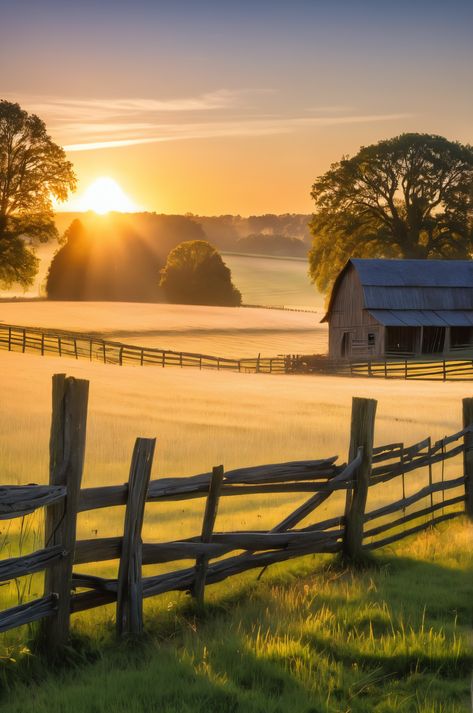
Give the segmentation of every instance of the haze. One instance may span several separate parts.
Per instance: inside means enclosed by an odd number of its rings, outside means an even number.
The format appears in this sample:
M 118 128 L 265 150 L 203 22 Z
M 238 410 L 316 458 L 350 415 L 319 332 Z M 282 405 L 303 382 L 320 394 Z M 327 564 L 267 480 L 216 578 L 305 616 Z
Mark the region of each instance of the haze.
M 79 177 L 78 193 L 61 209 L 76 210 L 88 186 L 103 175 L 118 182 L 133 204 L 156 212 L 209 214 L 311 212 L 310 190 L 313 180 L 343 155 L 355 153 L 360 146 L 407 131 L 436 133 L 468 143 L 473 142 L 471 82 L 473 6 L 470 2 L 326 3 L 314 1 L 238 3 L 193 2 L 83 2 L 76 4 L 50 1 L 3 3 L 0 31 L 1 96 L 18 102 L 26 109 L 41 115 L 55 140 L 65 146 Z

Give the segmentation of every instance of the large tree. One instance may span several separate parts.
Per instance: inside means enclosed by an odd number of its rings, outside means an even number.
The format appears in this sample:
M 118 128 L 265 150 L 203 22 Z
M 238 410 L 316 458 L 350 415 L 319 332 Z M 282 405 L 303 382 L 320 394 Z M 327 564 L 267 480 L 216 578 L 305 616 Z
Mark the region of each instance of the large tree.
M 232 306 L 237 306 L 241 304 L 241 293 L 232 285 L 230 269 L 226 266 L 217 250 L 207 241 L 196 240 L 184 242 L 172 250 L 168 256 L 165 268 L 161 272 L 161 285 L 168 301 L 172 303 Z
M 16 103 L 0 100 L 0 287 L 7 287 L 17 282 L 25 287 L 31 285 L 38 268 L 38 262 L 34 252 L 34 245 L 57 236 L 54 218 L 52 199 L 65 200 L 69 191 L 75 189 L 76 181 L 71 162 L 66 160 L 64 150 L 53 142 L 47 133 L 45 124 L 34 114 L 30 115 Z
M 473 247 L 473 148 L 435 135 L 410 133 L 364 147 L 353 158 L 344 158 L 314 182 L 311 195 L 315 202 L 315 211 L 310 226 L 313 237 L 313 246 L 309 255 L 311 278 L 323 292 L 328 288 L 348 257 L 470 258 Z

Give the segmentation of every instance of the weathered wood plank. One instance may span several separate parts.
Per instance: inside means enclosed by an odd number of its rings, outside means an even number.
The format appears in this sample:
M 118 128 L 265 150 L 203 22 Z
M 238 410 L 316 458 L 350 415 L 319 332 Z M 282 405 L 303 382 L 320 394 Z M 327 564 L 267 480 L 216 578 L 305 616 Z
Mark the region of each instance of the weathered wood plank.
M 379 517 L 385 516 L 406 508 L 420 500 L 434 493 L 456 488 L 462 486 L 466 479 L 462 476 L 456 479 L 434 483 L 421 489 L 412 495 L 398 500 L 365 514 L 363 522 L 367 522 Z
M 201 540 L 202 543 L 210 543 L 216 519 L 221 486 L 224 476 L 224 469 L 221 465 L 213 468 L 205 509 L 202 527 Z M 195 577 L 192 589 L 192 594 L 200 608 L 204 606 L 204 596 L 206 577 L 208 565 L 208 557 L 205 553 L 197 557 L 195 568 Z
M 473 432 L 469 429 L 464 436 L 464 458 L 465 494 L 465 511 L 470 520 L 473 520 Z M 473 426 L 473 398 L 465 398 L 463 401 L 463 425 L 466 430 Z
M 61 545 L 54 546 L 45 548 L 29 554 L 0 561 L 0 581 L 4 581 L 36 572 L 44 570 L 60 561 L 63 556 L 63 549 Z
M 414 527 L 397 533 L 391 536 L 367 545 L 365 545 L 365 549 L 371 550 L 386 546 L 412 535 L 446 521 L 463 515 L 465 513 L 459 512 L 455 512 L 451 513 L 448 513 L 426 521 Z
M 58 597 L 56 613 L 51 622 L 42 624 L 40 632 L 40 642 L 46 652 L 51 655 L 56 655 L 59 648 L 67 642 L 69 632 L 71 579 L 76 535 L 77 508 L 84 462 L 89 382 L 84 380 L 80 380 L 57 373 L 53 378 L 51 433 L 50 438 L 50 484 L 67 487 L 67 498 L 60 503 L 48 506 L 46 513 L 45 530 L 45 543 L 47 547 L 61 545 L 64 555 L 60 562 L 46 571 L 44 589 L 46 597 L 53 592 Z
M 0 519 L 10 519 L 23 516 L 31 513 L 41 507 L 57 503 L 65 498 L 66 494 L 66 490 L 65 486 L 57 486 L 33 485 L 22 486 L 4 486 L 0 487 Z
M 0 633 L 47 617 L 53 616 L 56 612 L 57 606 L 57 597 L 51 593 L 50 595 L 34 600 L 25 604 L 7 609 L 0 612 Z
M 128 495 L 118 577 L 117 608 L 116 626 L 118 635 L 122 637 L 142 634 L 143 625 L 142 610 L 142 540 L 141 535 L 146 498 L 149 484 L 156 440 L 140 438 L 136 440 L 131 464 L 128 488 Z
M 359 559 L 362 554 L 363 528 L 364 516 L 372 464 L 372 453 L 374 437 L 375 418 L 377 401 L 373 399 L 353 398 L 352 403 L 351 430 L 349 460 L 353 460 L 361 447 L 362 449 L 361 463 L 355 472 L 355 483 L 353 491 L 347 491 L 347 500 L 345 516 L 345 533 L 343 547 L 344 555 L 353 560 Z

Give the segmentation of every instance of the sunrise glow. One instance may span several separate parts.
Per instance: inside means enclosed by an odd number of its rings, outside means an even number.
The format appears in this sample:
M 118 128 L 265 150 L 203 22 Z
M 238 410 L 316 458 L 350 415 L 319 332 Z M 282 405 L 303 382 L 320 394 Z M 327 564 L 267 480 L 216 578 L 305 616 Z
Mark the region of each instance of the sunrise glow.
M 121 212 L 138 212 L 140 209 L 124 191 L 116 181 L 109 177 L 99 177 L 87 188 L 82 197 L 77 200 L 77 206 L 79 210 L 86 211 L 90 210 L 102 215 L 112 211 Z

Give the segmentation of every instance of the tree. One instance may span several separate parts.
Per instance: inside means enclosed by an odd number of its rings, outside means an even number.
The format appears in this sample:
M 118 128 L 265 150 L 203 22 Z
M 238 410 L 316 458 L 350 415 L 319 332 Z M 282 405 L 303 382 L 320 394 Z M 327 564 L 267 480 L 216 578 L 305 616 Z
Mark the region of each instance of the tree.
M 78 219 L 74 220 L 64 234 L 63 244 L 54 257 L 49 269 L 46 286 L 48 298 L 58 300 L 79 300 L 134 301 L 153 302 L 159 300 L 160 294 L 156 278 L 163 263 L 150 241 L 143 238 L 131 228 L 123 216 L 109 216 L 105 219 L 97 218 L 87 227 Z
M 30 115 L 17 104 L 0 99 L 0 286 L 6 288 L 17 282 L 25 287 L 31 284 L 38 268 L 38 261 L 34 254 L 34 245 L 57 236 L 54 220 L 52 198 L 62 201 L 66 199 L 69 191 L 75 188 L 76 180 L 71 163 L 66 160 L 64 150 L 53 142 L 46 132 L 45 124 L 35 115 Z
M 473 242 L 473 148 L 435 135 L 409 133 L 363 148 L 353 158 L 344 158 L 314 182 L 311 195 L 315 202 L 315 211 L 310 226 L 313 237 L 313 246 L 309 254 L 310 276 L 320 290 L 326 291 L 347 259 L 351 257 L 454 258 L 462 259 L 471 257 Z
M 169 302 L 183 304 L 199 304 L 229 306 L 237 306 L 241 304 L 241 293 L 232 285 L 230 269 L 226 266 L 217 250 L 207 241 L 196 240 L 181 243 L 169 253 L 165 267 L 161 272 L 161 285 Z

